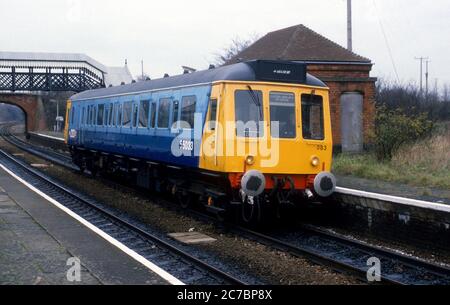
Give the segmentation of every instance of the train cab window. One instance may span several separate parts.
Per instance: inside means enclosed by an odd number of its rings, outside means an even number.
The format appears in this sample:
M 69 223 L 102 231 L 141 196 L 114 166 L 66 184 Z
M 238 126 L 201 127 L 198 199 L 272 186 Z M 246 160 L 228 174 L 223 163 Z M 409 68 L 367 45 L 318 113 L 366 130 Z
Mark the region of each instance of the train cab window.
M 132 123 L 132 127 L 137 127 L 138 123 L 137 120 L 138 122 L 138 106 L 137 104 L 133 104 L 133 115 L 132 119 L 133 119 Z
M 168 128 L 169 126 L 170 112 L 170 99 L 166 98 L 162 98 L 164 99 L 161 99 L 159 104 L 158 119 L 158 125 L 157 123 L 158 128 Z
M 264 127 L 263 118 L 263 105 L 262 92 L 255 90 L 235 90 L 235 110 L 236 132 L 237 136 L 242 137 L 259 137 L 263 136 L 263 125 Z
M 97 120 L 97 124 L 98 126 L 102 126 L 104 122 L 104 104 L 99 104 L 98 107 Z
M 69 118 L 70 122 L 69 122 L 70 124 L 74 124 L 75 110 L 75 106 L 72 106 L 70 110 L 69 108 Z
M 209 117 L 208 122 L 209 120 L 209 129 L 212 131 L 216 129 L 216 124 L 217 106 L 217 99 L 211 99 L 210 102 L 210 106 Z
M 125 127 L 131 127 L 132 106 L 132 102 L 131 101 L 129 102 L 125 102 L 123 106 L 122 121 L 122 126 Z
M 182 126 L 182 128 L 189 129 L 193 129 L 194 127 L 195 110 L 196 106 L 196 96 L 187 96 L 182 98 L 181 109 L 181 116 L 180 121 L 181 121 L 183 125 L 185 124 L 186 126 Z
M 319 140 L 324 140 L 324 129 L 323 106 L 323 100 L 322 96 L 316 95 L 306 94 L 302 94 L 301 98 L 302 114 L 302 130 L 304 139 Z
M 295 100 L 295 96 L 293 93 L 279 92 L 270 92 L 269 96 L 270 108 L 271 134 L 272 138 L 296 138 L 296 121 Z M 278 124 L 278 128 L 275 128 L 274 124 Z
M 150 104 L 151 103 L 147 100 L 143 101 L 140 101 L 139 112 L 139 127 L 142 128 L 147 128 L 148 126 L 149 108 Z
M 155 128 L 156 126 L 156 122 L 157 104 L 156 102 L 152 102 L 151 105 L 151 109 L 150 120 L 149 124 L 151 128 Z

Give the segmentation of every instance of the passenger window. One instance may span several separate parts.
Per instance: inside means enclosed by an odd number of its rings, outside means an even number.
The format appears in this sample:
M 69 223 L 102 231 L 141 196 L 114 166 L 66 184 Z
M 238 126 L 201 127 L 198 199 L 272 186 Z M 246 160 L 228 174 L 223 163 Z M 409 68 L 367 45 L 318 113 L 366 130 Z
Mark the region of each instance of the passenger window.
M 137 121 L 138 119 L 138 106 L 139 105 L 135 104 L 133 106 L 133 122 L 132 126 L 135 127 L 137 127 L 138 123 Z
M 114 107 L 112 106 L 115 106 L 111 103 L 110 105 L 109 103 L 109 112 L 108 110 L 109 114 L 108 121 L 108 126 L 112 126 L 113 124 L 113 119 Z
M 101 105 L 98 105 L 97 123 L 98 126 L 102 126 L 104 121 L 104 104 L 99 104 Z
M 109 122 L 108 123 L 109 115 L 109 106 L 108 103 L 105 107 L 105 108 L 104 124 L 102 125 L 107 126 Z
M 93 104 L 93 124 L 94 126 L 97 125 L 97 117 L 98 109 L 95 104 L 94 106 Z
M 81 124 L 84 126 L 85 122 L 85 107 L 83 107 L 82 110 Z
M 123 108 L 123 119 L 122 126 L 125 127 L 131 127 L 132 106 L 132 102 L 125 102 Z
M 172 128 L 179 128 L 179 124 L 178 126 L 179 120 L 179 101 L 175 100 L 173 103 L 172 118 Z
M 181 111 L 181 117 L 180 121 L 184 124 L 181 128 L 192 129 L 194 128 L 195 109 L 196 107 L 196 96 L 188 96 L 182 98 Z
M 124 105 L 120 104 L 119 103 L 118 108 L 117 122 L 117 126 L 120 126 L 118 127 L 122 126 L 122 114 L 123 106 Z
M 209 124 L 209 129 L 212 131 L 216 129 L 216 124 L 217 106 L 217 99 L 214 99 L 210 100 L 210 105 L 209 120 L 208 118 Z
M 95 110 L 94 105 L 91 105 L 90 121 L 90 125 L 92 125 L 93 127 L 94 123 L 94 114 L 95 114 L 94 110 L 94 108 Z
M 156 102 L 152 102 L 151 107 L 150 124 L 151 128 L 155 128 L 156 126 L 156 118 L 157 104 Z
M 301 98 L 302 100 L 302 130 L 304 139 L 323 140 L 324 138 L 323 100 L 322 96 L 316 95 L 306 94 L 302 94 Z
M 262 91 L 246 90 L 235 90 L 235 110 L 236 132 L 237 136 L 244 137 L 259 137 L 263 136 L 263 128 L 264 124 L 263 119 L 263 106 Z
M 170 99 L 164 98 L 165 99 L 161 99 L 159 104 L 158 119 L 158 125 L 156 125 L 160 128 L 167 128 L 169 127 L 170 111 Z
M 271 132 L 271 136 L 274 138 L 296 138 L 296 121 L 295 100 L 295 96 L 293 93 L 275 92 L 270 92 L 270 110 Z M 278 126 L 278 130 L 274 125 L 274 121 Z
M 142 128 L 147 128 L 148 126 L 149 108 L 149 102 L 147 99 L 146 101 L 142 101 L 140 102 L 139 117 L 139 127 Z

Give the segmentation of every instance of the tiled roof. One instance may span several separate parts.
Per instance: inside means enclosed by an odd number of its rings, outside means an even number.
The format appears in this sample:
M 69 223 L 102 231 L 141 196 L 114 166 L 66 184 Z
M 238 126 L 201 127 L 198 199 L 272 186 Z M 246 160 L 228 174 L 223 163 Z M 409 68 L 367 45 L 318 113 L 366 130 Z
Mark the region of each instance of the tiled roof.
M 243 60 L 264 59 L 302 61 L 318 61 L 351 62 L 366 62 L 371 63 L 370 59 L 363 57 L 352 52 L 303 25 L 294 26 L 268 33 L 229 61 L 227 64 L 235 63 Z

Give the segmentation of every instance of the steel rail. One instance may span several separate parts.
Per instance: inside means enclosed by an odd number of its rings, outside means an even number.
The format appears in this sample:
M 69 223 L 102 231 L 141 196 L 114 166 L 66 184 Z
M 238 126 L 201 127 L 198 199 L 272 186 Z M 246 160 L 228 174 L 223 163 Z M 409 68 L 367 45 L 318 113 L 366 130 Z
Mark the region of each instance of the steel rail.
M 228 229 L 237 234 L 243 235 L 258 242 L 279 250 L 288 252 L 297 257 L 306 257 L 310 260 L 321 265 L 328 266 L 340 272 L 351 274 L 366 282 L 367 276 L 367 270 L 353 266 L 348 263 L 332 259 L 324 255 L 308 249 L 299 247 L 271 236 L 232 224 L 226 224 Z M 355 247 L 363 251 L 401 262 L 406 266 L 414 268 L 421 268 L 435 274 L 444 274 L 450 276 L 450 269 L 444 266 L 438 265 L 405 255 L 358 241 L 310 227 L 302 227 L 302 230 L 318 235 L 324 238 L 350 246 Z M 404 198 L 373 193 L 375 198 L 389 200 L 409 199 Z M 398 280 L 382 276 L 382 283 L 397 284 L 405 284 Z M 359 191 L 339 188 L 339 192 L 343 190 L 347 194 L 363 194 L 368 193 Z M 207 217 L 210 222 L 214 218 L 195 211 L 188 211 L 199 217 Z M 421 204 L 428 202 L 422 201 Z
M 0 155 L 9 160 L 24 170 L 28 173 L 49 184 L 60 191 L 80 202 L 100 213 L 115 222 L 144 237 L 163 248 L 164 248 L 185 260 L 194 264 L 199 268 L 211 274 L 215 277 L 224 281 L 225 283 L 233 285 L 246 285 L 247 283 L 197 258 L 166 241 L 158 237 L 122 218 L 108 211 L 97 204 L 74 191 L 47 177 L 40 172 L 21 162 L 0 148 Z

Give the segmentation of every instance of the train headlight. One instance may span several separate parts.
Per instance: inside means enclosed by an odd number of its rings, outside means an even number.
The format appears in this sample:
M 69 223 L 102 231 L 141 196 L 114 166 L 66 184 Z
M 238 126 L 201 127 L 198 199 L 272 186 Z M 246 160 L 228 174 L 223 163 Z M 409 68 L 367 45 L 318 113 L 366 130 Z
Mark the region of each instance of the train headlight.
M 311 158 L 311 165 L 314 167 L 316 167 L 320 165 L 320 159 L 316 156 L 315 156 Z
M 248 155 L 250 156 L 247 156 L 245 161 L 247 165 L 253 165 L 255 162 L 254 156 Z

